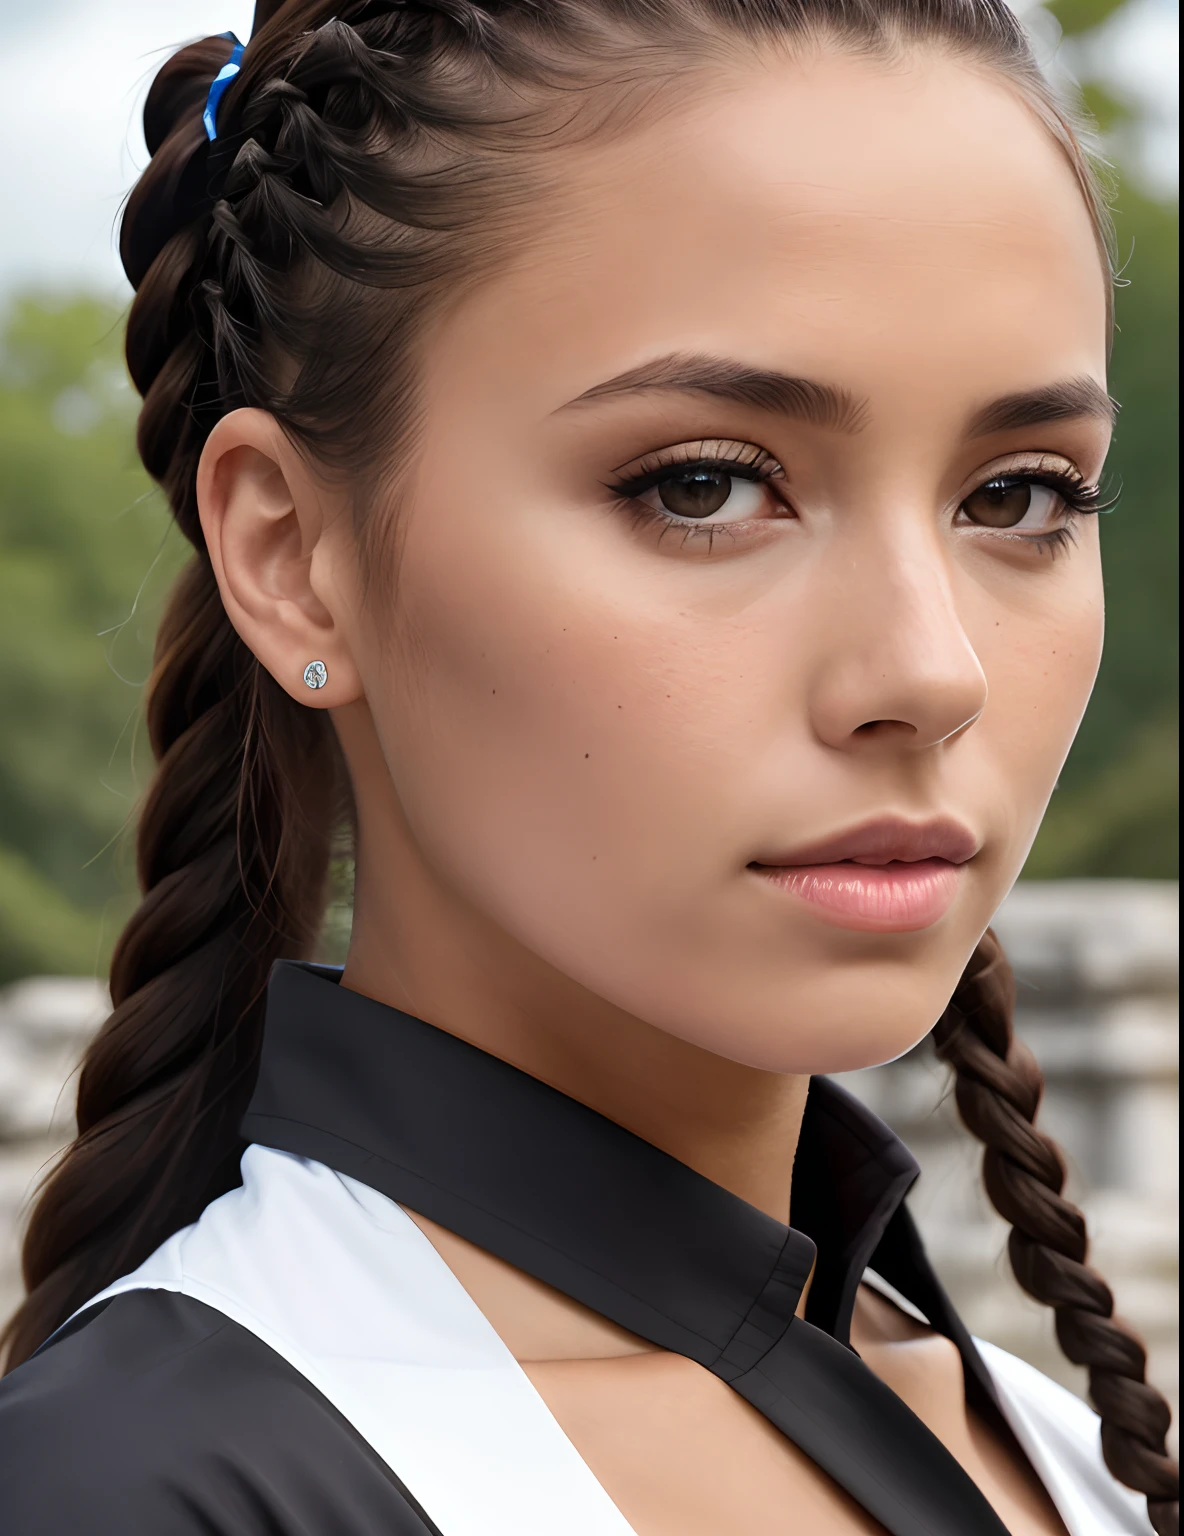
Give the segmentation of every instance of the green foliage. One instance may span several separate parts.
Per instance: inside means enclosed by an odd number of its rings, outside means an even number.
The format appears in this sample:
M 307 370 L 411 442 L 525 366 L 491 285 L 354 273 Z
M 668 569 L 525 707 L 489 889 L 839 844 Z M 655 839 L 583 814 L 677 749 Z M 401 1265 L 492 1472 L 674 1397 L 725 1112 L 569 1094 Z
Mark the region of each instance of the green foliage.
M 1055 17 L 1065 36 L 1076 36 L 1090 32 L 1107 20 L 1112 14 L 1121 8 L 1123 0 L 1046 0 L 1044 8 Z
M 91 970 L 106 963 L 102 932 L 116 928 L 131 884 L 119 836 L 135 806 L 138 690 L 150 667 L 153 619 L 162 580 L 174 565 L 175 540 L 166 540 L 167 519 L 134 454 L 135 403 L 121 361 L 119 310 L 92 298 L 56 301 L 28 297 L 12 306 L 0 338 L 0 655 L 7 657 L 0 683 L 0 980 L 35 970 Z
M 1087 82 L 1081 89 L 1082 103 L 1090 121 L 1101 134 L 1107 135 L 1124 126 L 1130 120 L 1130 110 L 1125 103 L 1119 102 L 1110 91 L 1101 86 Z
M 9 980 L 31 974 L 55 972 L 84 975 L 96 973 L 106 957 L 102 920 L 99 914 L 79 910 L 25 858 L 0 846 L 0 979 Z
M 1135 733 L 1126 749 L 1072 789 L 1061 790 L 1051 804 L 1024 873 L 1030 878 L 1091 876 L 1159 878 L 1178 878 L 1178 736 L 1175 720 L 1154 721 Z

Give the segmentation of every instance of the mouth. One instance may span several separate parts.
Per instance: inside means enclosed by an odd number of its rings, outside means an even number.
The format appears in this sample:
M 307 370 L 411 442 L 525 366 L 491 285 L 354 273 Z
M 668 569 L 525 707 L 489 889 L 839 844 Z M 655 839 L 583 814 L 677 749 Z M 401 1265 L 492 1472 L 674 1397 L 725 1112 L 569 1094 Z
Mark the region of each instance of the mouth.
M 979 850 L 979 842 L 966 826 L 948 817 L 917 823 L 895 818 L 882 818 L 786 853 L 764 855 L 747 867 L 774 887 L 812 906 L 820 916 L 838 925 L 863 931 L 908 932 L 929 928 L 948 912 L 960 889 L 964 868 Z

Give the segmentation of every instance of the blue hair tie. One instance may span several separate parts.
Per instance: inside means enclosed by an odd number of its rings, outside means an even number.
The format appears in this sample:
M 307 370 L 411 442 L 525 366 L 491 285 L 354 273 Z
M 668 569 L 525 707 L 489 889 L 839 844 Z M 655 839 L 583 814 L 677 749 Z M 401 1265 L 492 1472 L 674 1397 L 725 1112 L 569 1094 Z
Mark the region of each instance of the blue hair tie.
M 221 97 L 231 82 L 239 72 L 245 45 L 240 42 L 233 32 L 227 32 L 219 35 L 235 43 L 232 52 L 227 62 L 215 77 L 210 87 L 203 113 L 203 121 L 208 141 L 213 142 L 217 136 L 216 116 Z

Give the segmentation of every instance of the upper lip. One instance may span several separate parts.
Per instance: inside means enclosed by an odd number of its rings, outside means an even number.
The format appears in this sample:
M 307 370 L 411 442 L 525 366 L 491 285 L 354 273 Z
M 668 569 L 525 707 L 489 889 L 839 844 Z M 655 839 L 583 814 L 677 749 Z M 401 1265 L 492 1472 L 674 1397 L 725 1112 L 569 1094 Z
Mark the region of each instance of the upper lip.
M 941 859 L 957 864 L 965 863 L 979 851 L 979 841 L 968 828 L 953 818 L 941 817 L 919 822 L 893 817 L 880 817 L 811 844 L 774 856 L 752 861 L 765 867 L 802 866 L 849 861 L 877 865 L 895 861 L 914 862 L 929 859 Z

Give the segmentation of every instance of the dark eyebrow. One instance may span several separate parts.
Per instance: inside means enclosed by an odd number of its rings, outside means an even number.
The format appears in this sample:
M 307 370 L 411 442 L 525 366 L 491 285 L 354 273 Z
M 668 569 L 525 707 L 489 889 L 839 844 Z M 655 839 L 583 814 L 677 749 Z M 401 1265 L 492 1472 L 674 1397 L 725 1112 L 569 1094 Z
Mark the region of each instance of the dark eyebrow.
M 589 388 L 560 409 L 619 395 L 656 391 L 675 391 L 709 396 L 778 413 L 843 432 L 857 432 L 864 424 L 866 405 L 839 387 L 703 354 L 671 354 L 643 364 Z
M 1082 377 L 999 398 L 980 410 L 971 420 L 967 435 L 975 437 L 1062 420 L 1081 417 L 1100 419 L 1112 427 L 1117 417 L 1119 406 L 1093 378 Z

